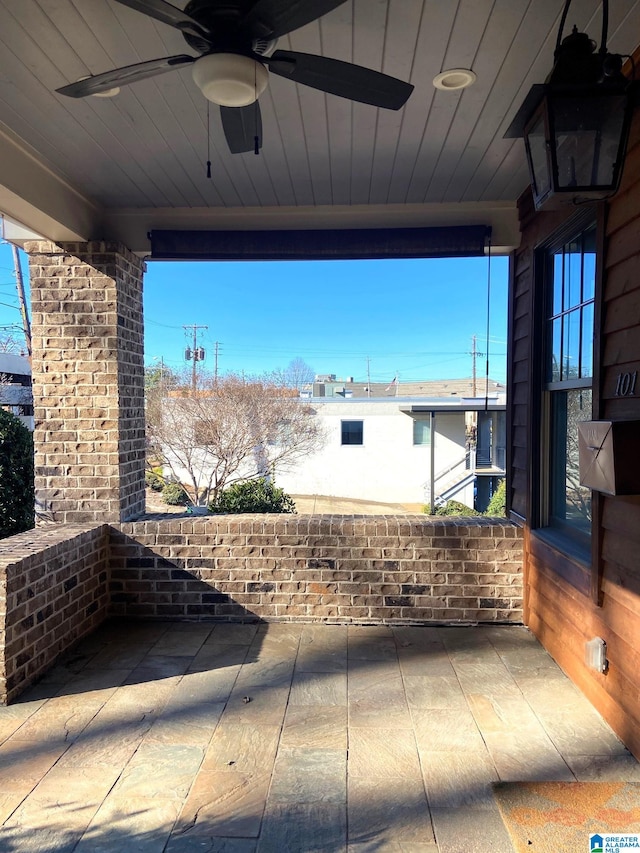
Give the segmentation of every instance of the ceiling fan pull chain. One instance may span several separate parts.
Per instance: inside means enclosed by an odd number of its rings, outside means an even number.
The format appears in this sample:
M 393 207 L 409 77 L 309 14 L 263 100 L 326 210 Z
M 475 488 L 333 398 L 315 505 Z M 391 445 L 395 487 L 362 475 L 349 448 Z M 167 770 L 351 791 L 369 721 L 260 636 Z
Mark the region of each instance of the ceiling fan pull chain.
M 260 152 L 260 145 L 258 131 L 258 117 L 257 84 L 257 66 L 254 66 L 254 89 L 256 97 L 254 104 L 254 127 L 255 131 L 254 140 L 254 154 L 257 156 Z
M 485 411 L 488 411 L 489 393 L 489 378 L 490 362 L 489 357 L 490 335 L 490 320 L 491 298 L 491 247 L 492 231 L 490 225 L 487 228 L 487 238 L 488 242 L 487 251 L 487 304 L 486 327 L 486 353 L 485 388 Z

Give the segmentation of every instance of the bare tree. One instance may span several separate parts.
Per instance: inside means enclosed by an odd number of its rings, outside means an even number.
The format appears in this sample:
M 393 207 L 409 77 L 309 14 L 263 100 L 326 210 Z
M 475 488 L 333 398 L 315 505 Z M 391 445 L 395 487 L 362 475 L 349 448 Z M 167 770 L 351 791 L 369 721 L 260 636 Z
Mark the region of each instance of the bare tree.
M 158 466 L 162 460 L 161 449 L 158 445 L 160 435 L 159 426 L 165 399 L 168 392 L 179 386 L 174 372 L 162 363 L 158 365 L 145 365 L 144 381 L 145 391 L 146 445 L 146 464 L 151 469 Z
M 313 368 L 309 365 L 300 357 L 295 357 L 287 366 L 284 370 L 280 369 L 275 371 L 272 375 L 274 383 L 297 390 L 301 389 L 314 381 L 315 375 Z
M 213 501 L 222 489 L 234 482 L 262 477 L 291 466 L 319 447 L 322 441 L 321 429 L 312 409 L 289 391 L 266 380 L 253 379 L 249 380 L 233 375 L 226 375 L 209 388 L 192 394 L 177 392 L 163 399 L 161 406 L 155 404 L 147 409 L 149 439 L 162 456 L 163 463 L 170 469 L 175 480 L 182 483 L 194 505 L 204 504 Z
M 568 519 L 572 519 L 573 523 L 587 525 L 591 522 L 592 515 L 591 500 L 591 489 L 580 484 L 579 458 L 578 423 L 591 418 L 592 408 L 592 389 L 570 390 L 566 395 L 566 455 L 564 459 L 565 477 L 565 511 Z
M 24 350 L 24 345 L 21 345 L 19 341 L 12 335 L 7 335 L 3 337 L 0 337 L 0 352 L 22 355 Z
M 30 385 L 23 385 L 21 381 L 16 379 L 12 372 L 0 372 L 0 408 L 6 409 L 19 416 L 25 411 L 25 407 L 31 407 L 33 403 L 32 391 Z M 0 354 L 18 355 L 25 359 L 27 358 L 17 341 L 12 336 L 0 338 Z M 20 367 L 20 373 L 26 372 L 28 367 Z

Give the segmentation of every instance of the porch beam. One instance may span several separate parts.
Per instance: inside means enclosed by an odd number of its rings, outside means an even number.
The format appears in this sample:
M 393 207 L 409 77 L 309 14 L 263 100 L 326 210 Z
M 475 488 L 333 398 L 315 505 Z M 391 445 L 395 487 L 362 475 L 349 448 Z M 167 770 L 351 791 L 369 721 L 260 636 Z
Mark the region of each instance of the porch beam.
M 59 241 L 87 240 L 101 232 L 102 208 L 77 189 L 69 182 L 49 168 L 30 150 L 7 127 L 0 129 L 0 211 L 9 219 L 48 239 Z M 20 229 L 16 229 L 15 234 L 10 231 L 3 236 L 13 242 L 20 242 Z
M 492 229 L 492 254 L 507 254 L 520 243 L 518 212 L 514 202 L 504 201 L 470 202 L 410 204 L 332 205 L 267 207 L 207 208 L 178 209 L 174 208 L 113 208 L 105 210 L 104 233 L 130 247 L 133 252 L 146 256 L 150 253 L 149 233 L 154 230 L 203 231 L 240 231 L 350 229 L 407 228 L 455 227 L 482 224 Z

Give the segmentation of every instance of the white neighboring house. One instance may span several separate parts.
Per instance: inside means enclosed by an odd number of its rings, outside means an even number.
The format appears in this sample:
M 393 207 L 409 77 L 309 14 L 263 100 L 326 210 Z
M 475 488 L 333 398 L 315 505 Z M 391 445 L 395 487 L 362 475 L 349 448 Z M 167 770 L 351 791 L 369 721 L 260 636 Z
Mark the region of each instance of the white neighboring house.
M 301 404 L 308 406 L 320 421 L 324 442 L 319 449 L 293 464 L 275 467 L 275 483 L 289 494 L 359 499 L 374 502 L 413 504 L 431 503 L 432 492 L 437 506 L 453 498 L 480 511 L 485 510 L 495 488 L 505 473 L 505 421 L 506 399 L 504 388 L 493 390 L 487 398 L 469 398 L 450 391 L 448 396 L 357 396 L 363 389 L 341 386 L 320 397 L 301 392 Z M 239 473 L 249 478 L 262 469 L 269 454 L 256 447 L 253 456 Z M 189 481 L 187 472 L 174 465 L 174 472 L 185 482 Z M 206 477 L 206 451 L 197 457 Z
M 12 412 L 33 432 L 34 426 L 34 419 L 31 368 L 29 361 L 26 357 L 12 353 L 0 352 L 0 408 Z
M 505 398 L 503 394 L 485 398 L 426 398 L 422 397 L 344 398 L 311 397 L 305 400 L 322 421 L 326 438 L 324 447 L 290 470 L 275 471 L 276 484 L 294 495 L 319 495 L 385 502 L 416 504 L 430 503 L 433 488 L 436 504 L 454 499 L 481 511 L 485 509 L 494 490 L 505 471 Z

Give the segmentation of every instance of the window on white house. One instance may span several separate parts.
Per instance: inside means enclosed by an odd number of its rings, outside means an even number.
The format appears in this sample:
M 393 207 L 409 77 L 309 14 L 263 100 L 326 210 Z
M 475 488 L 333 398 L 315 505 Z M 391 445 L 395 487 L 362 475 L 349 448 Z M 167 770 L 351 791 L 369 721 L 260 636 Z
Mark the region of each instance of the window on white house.
M 356 421 L 341 421 L 341 445 L 363 445 L 363 420 Z
M 419 419 L 414 419 L 413 424 L 413 445 L 430 445 L 431 439 L 431 435 L 430 420 L 428 419 L 423 420 Z

